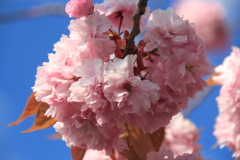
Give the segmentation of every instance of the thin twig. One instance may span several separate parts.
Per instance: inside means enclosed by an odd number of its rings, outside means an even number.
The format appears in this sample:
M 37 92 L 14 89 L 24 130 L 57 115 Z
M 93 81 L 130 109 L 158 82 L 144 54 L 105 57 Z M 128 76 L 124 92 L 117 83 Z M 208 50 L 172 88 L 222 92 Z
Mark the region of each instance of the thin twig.
M 147 4 L 148 0 L 139 0 L 138 5 L 137 12 L 134 14 L 132 18 L 134 22 L 133 27 L 130 34 L 127 39 L 126 42 L 125 55 L 132 54 L 133 54 L 135 45 L 135 41 L 134 40 L 136 36 L 140 33 L 140 23 L 141 17 L 145 12 L 145 11 Z
M 122 13 L 120 16 L 120 21 L 118 31 L 119 36 L 120 35 L 121 29 L 123 18 Z
M 50 15 L 54 15 L 61 16 L 69 18 L 65 11 L 65 4 L 63 3 L 44 3 L 46 4 L 37 5 L 30 8 L 25 9 L 13 12 L 7 13 L 0 13 L 0 24 L 13 22 L 17 21 L 22 20 L 34 19 Z

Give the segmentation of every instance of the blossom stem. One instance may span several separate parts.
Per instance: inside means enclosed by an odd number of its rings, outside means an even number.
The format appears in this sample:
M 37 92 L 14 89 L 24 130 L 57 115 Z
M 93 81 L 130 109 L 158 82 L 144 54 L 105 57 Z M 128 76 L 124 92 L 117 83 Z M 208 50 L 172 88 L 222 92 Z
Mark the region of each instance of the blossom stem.
M 116 159 L 114 152 L 115 152 L 114 149 L 113 149 L 109 156 L 111 156 L 109 157 L 113 160 L 117 160 Z
M 121 13 L 120 17 L 120 21 L 118 31 L 119 36 L 120 35 L 121 25 L 122 25 L 123 17 Z
M 145 12 L 145 11 L 147 4 L 148 0 L 139 0 L 138 4 L 138 8 L 136 13 L 134 14 L 132 18 L 134 22 L 133 27 L 131 31 L 129 36 L 127 37 L 126 42 L 126 46 L 124 54 L 126 55 L 131 54 L 133 54 L 135 45 L 135 41 L 134 40 L 136 36 L 140 33 L 140 21 L 141 17 Z

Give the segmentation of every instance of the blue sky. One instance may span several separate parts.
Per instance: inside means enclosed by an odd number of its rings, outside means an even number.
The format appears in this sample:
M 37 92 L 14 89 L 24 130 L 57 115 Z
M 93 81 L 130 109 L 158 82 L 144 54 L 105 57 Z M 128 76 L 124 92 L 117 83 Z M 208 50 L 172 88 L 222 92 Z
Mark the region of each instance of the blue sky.
M 21 134 L 20 131 L 24 131 L 31 127 L 33 120 L 32 116 L 16 126 L 10 127 L 6 127 L 6 125 L 16 120 L 21 113 L 29 96 L 32 92 L 31 88 L 34 84 L 37 65 L 38 67 L 44 62 L 48 62 L 47 54 L 52 52 L 53 46 L 60 39 L 61 35 L 69 33 L 67 27 L 71 18 L 60 16 L 51 15 L 34 19 L 25 19 L 6 22 L 6 16 L 3 16 L 3 13 L 10 13 L 26 9 L 33 6 L 53 2 L 67 3 L 67 0 L 1 0 L 0 3 L 0 60 L 0 115 L 0 160 L 70 160 L 71 156 L 68 147 L 60 140 L 48 140 L 48 136 L 55 133 L 54 129 L 50 128 L 45 130 L 35 131 L 31 133 Z M 202 155 L 213 160 L 231 160 L 231 152 L 226 149 L 221 150 L 217 148 L 212 150 L 212 146 L 215 144 L 216 140 L 212 135 L 213 127 L 217 111 L 217 105 L 214 98 L 218 95 L 219 87 L 215 87 L 197 109 L 194 110 L 188 117 L 195 122 L 198 127 L 201 128 L 201 140 L 198 142 L 203 146 Z M 216 64 L 220 63 L 225 56 L 230 52 L 230 45 L 224 50 L 220 54 L 216 54 L 209 57 L 210 60 Z M 160 7 L 164 9 L 170 5 L 171 1 L 167 0 L 159 2 L 159 0 L 150 0 L 149 5 L 154 9 Z M 240 47 L 240 33 L 236 31 L 239 34 L 232 37 L 231 45 L 235 45 Z M 226 7 L 236 7 L 228 10 L 233 15 L 237 12 L 239 17 L 239 12 L 235 5 L 230 4 Z M 233 24 L 234 20 L 233 16 L 228 16 L 229 23 Z

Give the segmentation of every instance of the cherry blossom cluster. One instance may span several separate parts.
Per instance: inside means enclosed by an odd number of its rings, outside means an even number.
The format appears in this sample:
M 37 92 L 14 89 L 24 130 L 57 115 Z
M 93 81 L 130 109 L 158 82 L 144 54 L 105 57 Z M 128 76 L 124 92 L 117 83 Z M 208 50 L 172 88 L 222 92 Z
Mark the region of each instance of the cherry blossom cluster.
M 54 127 L 62 136 L 63 140 L 70 146 L 75 146 L 87 149 L 91 149 L 100 150 L 104 149 L 109 153 L 113 148 L 120 152 L 124 149 L 128 149 L 126 141 L 119 136 L 125 133 L 125 125 L 138 127 L 145 133 L 151 133 L 168 124 L 174 115 L 180 112 L 180 109 L 186 109 L 189 98 L 194 98 L 197 92 L 202 90 L 208 85 L 201 77 L 211 74 L 208 62 L 206 61 L 205 48 L 205 44 L 202 37 L 196 35 L 195 26 L 187 20 L 184 20 L 176 14 L 172 8 L 168 8 L 166 11 L 158 9 L 149 13 L 147 8 L 145 13 L 140 20 L 140 28 L 141 32 L 146 31 L 143 38 L 135 47 L 134 52 L 130 53 L 125 52 L 127 38 L 134 22 L 131 18 L 137 7 L 137 0 L 106 0 L 101 4 L 93 5 L 91 0 L 82 0 L 80 4 L 78 0 L 72 0 L 67 5 L 66 10 L 69 15 L 78 19 L 71 20 L 69 27 L 70 32 L 69 36 L 63 35 L 60 40 L 54 46 L 55 53 L 49 54 L 49 62 L 45 62 L 42 66 L 38 67 L 35 84 L 33 90 L 36 94 L 36 100 L 45 102 L 50 106 L 45 115 L 54 117 L 57 121 Z
M 208 159 L 204 159 L 199 153 L 191 153 L 193 154 L 186 153 L 182 155 L 178 156 L 175 159 L 174 156 L 173 152 L 172 152 L 164 147 L 161 147 L 159 151 L 160 152 L 151 152 L 147 154 L 147 160 L 206 160 Z
M 191 154 L 187 153 L 185 153 L 181 155 L 177 156 L 174 159 L 174 153 L 162 146 L 159 151 L 160 152 L 151 152 L 147 154 L 147 160 L 183 160 L 206 160 L 208 159 L 204 159 L 200 154 L 196 152 Z M 88 150 L 85 155 L 84 159 L 82 160 L 113 160 L 111 157 L 107 156 L 105 151 Z M 127 159 L 123 157 L 118 153 L 116 152 L 116 160 L 125 160 Z
M 215 71 L 217 75 L 213 77 L 215 81 L 222 85 L 220 92 L 220 94 L 216 99 L 218 104 L 219 114 L 216 120 L 214 135 L 216 136 L 217 140 L 217 144 L 221 147 L 227 147 L 234 151 L 233 157 L 240 158 L 240 132 L 239 128 L 240 122 L 240 95 L 240 65 L 238 60 L 240 59 L 240 49 L 236 47 L 232 47 L 232 51 L 230 55 L 224 59 L 223 64 L 216 67 Z
M 83 159 L 84 160 L 113 160 L 110 156 L 106 155 L 106 151 L 104 150 L 99 151 L 95 150 L 88 149 L 90 150 L 87 150 L 85 155 Z M 122 156 L 122 155 L 117 152 L 115 152 L 115 160 L 126 160 L 126 158 Z
M 180 113 L 173 117 L 170 123 L 165 128 L 165 133 L 164 140 L 162 146 L 162 147 L 159 152 L 152 152 L 148 153 L 148 160 L 161 160 L 162 158 L 167 156 L 170 159 L 175 159 L 179 160 L 180 158 L 184 160 L 188 159 L 189 160 L 205 160 L 198 154 L 201 148 L 197 143 L 199 139 L 198 129 L 196 127 L 191 121 L 183 117 L 184 116 Z M 87 151 L 83 160 L 112 160 L 111 157 L 107 156 L 105 151 L 87 150 Z M 122 155 L 115 151 L 115 158 L 118 160 L 127 160 Z
M 229 40 L 229 32 L 227 24 L 225 21 L 225 10 L 223 6 L 219 1 L 213 0 L 209 1 L 205 0 L 180 0 L 175 3 L 175 5 L 176 13 L 183 17 L 188 19 L 196 24 L 196 29 L 197 33 L 205 38 L 206 44 L 208 49 L 216 48 L 225 46 Z
M 184 118 L 182 114 L 180 113 L 178 114 L 172 118 L 171 122 L 165 127 L 165 134 L 163 144 L 164 148 L 165 147 L 173 152 L 175 157 L 179 155 L 184 155 L 182 154 L 188 153 L 190 154 L 200 152 L 201 148 L 201 146 L 197 144 L 197 141 L 200 139 L 199 132 L 195 124 L 188 119 Z

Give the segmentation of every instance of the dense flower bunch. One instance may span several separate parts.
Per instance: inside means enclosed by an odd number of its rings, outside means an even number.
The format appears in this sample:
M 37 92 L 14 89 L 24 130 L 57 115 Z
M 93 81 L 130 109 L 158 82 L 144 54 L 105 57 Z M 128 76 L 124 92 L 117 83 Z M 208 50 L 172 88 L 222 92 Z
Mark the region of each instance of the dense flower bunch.
M 160 152 L 151 152 L 147 154 L 147 160 L 182 160 L 206 160 L 208 159 L 204 159 L 199 153 L 191 153 L 193 154 L 186 153 L 182 155 L 177 156 L 174 158 L 174 153 L 164 147 L 161 147 L 159 151 Z M 107 157 L 105 151 L 100 151 L 88 150 L 85 155 L 84 159 L 82 160 L 113 160 L 108 155 Z M 126 160 L 125 158 L 118 154 L 116 156 L 116 160 Z
M 220 2 L 219 1 L 195 0 L 181 0 L 177 2 L 176 1 L 175 6 L 176 12 L 181 16 L 188 19 L 196 24 L 196 28 L 197 34 L 198 34 L 204 37 L 206 42 L 207 48 L 216 48 L 226 46 L 227 43 L 229 39 L 229 33 L 227 24 L 224 19 L 225 19 L 225 12 L 224 8 Z M 203 9 L 198 9 L 201 8 Z
M 240 71 L 240 65 L 238 60 L 240 59 L 240 49 L 236 47 L 232 47 L 232 51 L 230 55 L 226 57 L 222 65 L 217 66 L 215 70 L 217 75 L 214 78 L 215 81 L 222 85 L 219 97 L 217 97 L 218 106 L 219 114 L 216 120 L 214 135 L 217 137 L 217 143 L 221 148 L 226 146 L 230 148 L 230 149 L 234 151 L 233 157 L 240 158 L 240 132 L 239 128 L 240 122 L 240 114 L 239 116 L 240 108 Z
M 168 151 L 165 147 L 161 147 L 159 151 L 160 152 L 152 152 L 147 154 L 147 160 L 206 160 L 198 153 L 194 153 L 192 154 L 186 153 L 180 156 L 178 156 L 175 158 L 174 159 L 174 155 L 169 149 Z
M 148 154 L 148 160 L 151 160 L 160 159 L 163 157 L 168 155 L 168 158 L 173 159 L 175 159 L 172 157 L 174 157 L 178 159 L 181 157 L 183 160 L 187 160 L 183 158 L 189 157 L 190 160 L 191 158 L 195 160 L 200 158 L 201 156 L 197 153 L 199 152 L 201 148 L 197 143 L 198 139 L 199 141 L 199 136 L 198 131 L 195 125 L 189 120 L 184 118 L 182 114 L 180 113 L 173 117 L 173 118 L 170 123 L 165 128 L 165 133 L 164 140 L 162 144 L 162 147 L 159 152 L 152 152 Z M 88 149 L 83 160 L 112 160 L 110 156 L 106 156 L 106 152 L 104 150 L 100 151 L 99 151 Z M 115 152 L 115 158 L 118 160 L 127 160 L 117 152 Z M 151 157 L 155 157 L 155 159 L 153 158 Z
M 37 100 L 44 102 L 50 105 L 45 115 L 54 117 L 57 121 L 54 126 L 68 146 L 75 146 L 87 149 L 91 149 L 100 150 L 105 149 L 108 154 L 113 148 L 120 152 L 128 148 L 126 141 L 120 137 L 125 131 L 125 126 L 135 126 L 142 130 L 143 133 L 152 133 L 160 128 L 165 126 L 169 123 L 173 116 L 180 112 L 180 109 L 187 109 L 188 98 L 194 98 L 197 92 L 202 90 L 208 85 L 201 77 L 211 74 L 209 66 L 206 60 L 205 49 L 205 45 L 203 39 L 195 33 L 195 26 L 187 20 L 182 20 L 170 7 L 165 11 L 160 9 L 153 11 L 149 16 L 146 12 L 140 20 L 140 31 L 147 30 L 143 38 L 131 53 L 126 52 L 126 39 L 130 33 L 125 29 L 132 29 L 133 19 L 130 18 L 137 7 L 137 1 L 115 0 L 107 0 L 102 3 L 94 6 L 88 1 L 79 5 L 76 10 L 74 3 L 69 2 L 67 9 L 70 16 L 75 16 L 77 19 L 71 21 L 69 26 L 70 36 L 63 35 L 60 41 L 55 44 L 54 48 L 55 54 L 49 54 L 49 62 L 43 63 L 43 66 L 38 67 L 35 84 L 33 88 Z M 93 10 L 85 12 L 87 14 L 82 14 L 78 13 L 79 7 L 86 7 Z M 148 22 L 144 24 L 144 18 Z
M 197 144 L 197 141 L 200 139 L 197 127 L 188 119 L 184 118 L 182 114 L 180 112 L 178 115 L 174 116 L 170 123 L 165 128 L 165 134 L 163 144 L 165 147 L 173 152 L 175 156 L 182 155 L 185 153 L 189 153 L 189 154 L 198 152 L 201 150 L 201 146 Z
M 69 16 L 72 17 L 80 18 L 81 17 L 86 16 L 93 13 L 93 1 L 91 0 L 72 0 L 68 2 L 66 6 L 66 9 L 65 9 Z
M 107 155 L 106 156 L 106 151 L 104 150 L 100 151 L 94 150 L 89 149 L 89 151 L 88 149 L 83 159 L 84 160 L 113 160 L 112 158 Z M 117 152 L 115 152 L 115 157 L 116 159 L 114 160 L 126 160 L 126 158 L 122 156 L 122 155 Z

